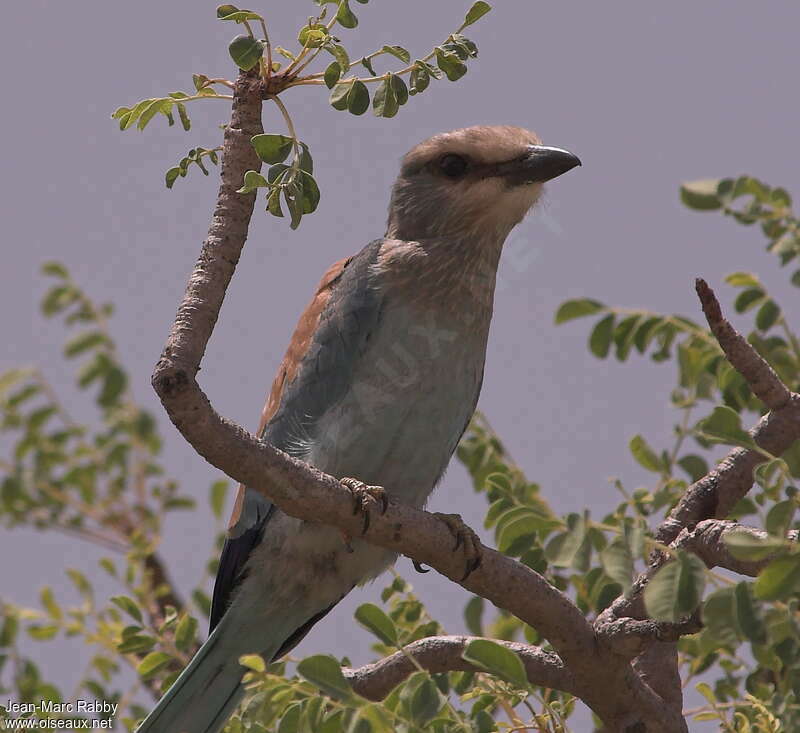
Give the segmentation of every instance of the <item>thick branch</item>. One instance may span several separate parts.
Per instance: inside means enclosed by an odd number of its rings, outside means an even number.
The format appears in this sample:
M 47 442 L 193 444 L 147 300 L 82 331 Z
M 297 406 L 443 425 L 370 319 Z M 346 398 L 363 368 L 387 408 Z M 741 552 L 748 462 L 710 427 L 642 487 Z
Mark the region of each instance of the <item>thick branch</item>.
M 701 277 L 696 282 L 696 290 L 709 326 L 731 365 L 744 377 L 753 393 L 771 410 L 779 410 L 787 404 L 791 397 L 791 392 L 782 382 L 770 365 L 759 355 L 748 341 L 734 329 L 732 325 L 724 318 L 720 305 L 713 291 Z
M 482 671 L 463 659 L 462 655 L 468 643 L 478 637 L 460 636 L 440 636 L 421 639 L 406 646 L 404 650 L 371 664 L 355 669 L 343 669 L 344 673 L 354 690 L 361 696 L 374 701 L 382 700 L 397 685 L 418 670 L 418 666 L 431 673 L 441 673 L 451 671 Z M 572 676 L 557 655 L 543 651 L 537 647 L 515 642 L 495 641 L 517 653 L 522 660 L 529 680 L 534 685 L 560 690 L 577 695 L 578 689 Z
M 769 534 L 762 530 L 741 525 L 733 521 L 713 520 L 704 520 L 692 529 L 684 529 L 673 544 L 676 549 L 682 549 L 692 552 L 702 559 L 709 568 L 721 567 L 746 576 L 755 577 L 775 556 L 771 555 L 759 561 L 747 561 L 736 558 L 730 551 L 724 540 L 726 535 L 733 533 L 748 535 L 757 541 L 767 540 Z M 798 542 L 798 530 L 788 532 L 787 540 L 794 542 Z

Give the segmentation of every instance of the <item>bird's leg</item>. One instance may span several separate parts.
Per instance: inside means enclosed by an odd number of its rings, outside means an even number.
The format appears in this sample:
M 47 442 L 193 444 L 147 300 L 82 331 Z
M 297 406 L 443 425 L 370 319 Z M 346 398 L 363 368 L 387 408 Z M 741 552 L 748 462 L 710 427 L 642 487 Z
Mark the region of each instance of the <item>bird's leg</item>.
M 482 545 L 477 535 L 463 520 L 459 514 L 434 513 L 435 517 L 446 524 L 455 538 L 454 551 L 462 546 L 466 561 L 465 573 L 461 580 L 463 581 L 480 566 L 482 559 Z
M 341 484 L 351 491 L 353 498 L 353 515 L 360 512 L 363 514 L 364 520 L 362 531 L 362 535 L 366 533 L 369 527 L 370 521 L 369 502 L 373 501 L 380 505 L 380 513 L 384 514 L 388 507 L 388 496 L 384 488 L 380 486 L 368 485 L 358 479 L 350 477 L 345 477 L 340 480 Z M 345 535 L 346 546 L 349 546 L 349 538 Z

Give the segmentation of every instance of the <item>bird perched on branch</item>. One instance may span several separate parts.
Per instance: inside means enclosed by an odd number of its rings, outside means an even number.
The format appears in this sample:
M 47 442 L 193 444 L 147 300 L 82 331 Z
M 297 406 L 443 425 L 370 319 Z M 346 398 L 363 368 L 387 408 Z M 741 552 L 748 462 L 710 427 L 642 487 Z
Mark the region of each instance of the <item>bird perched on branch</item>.
M 539 198 L 543 183 L 581 164 L 575 154 L 543 145 L 533 132 L 510 126 L 481 126 L 439 134 L 414 147 L 405 157 L 391 196 L 387 233 L 354 255 L 335 263 L 324 275 L 313 298 L 300 319 L 263 410 L 258 433 L 261 439 L 339 479 L 352 490 L 356 506 L 366 513 L 389 496 L 417 507 L 423 506 L 442 475 L 474 411 L 482 381 L 498 261 L 505 238 Z M 258 653 L 270 662 L 289 652 L 353 587 L 376 577 L 394 561 L 394 554 L 356 538 L 344 537 L 336 528 L 291 518 L 254 490 L 240 487 L 216 579 L 208 640 L 138 730 L 142 733 L 212 733 L 221 729 L 243 695 L 240 655 Z M 477 541 L 456 515 L 439 515 L 457 536 L 465 555 L 465 575 L 480 562 Z

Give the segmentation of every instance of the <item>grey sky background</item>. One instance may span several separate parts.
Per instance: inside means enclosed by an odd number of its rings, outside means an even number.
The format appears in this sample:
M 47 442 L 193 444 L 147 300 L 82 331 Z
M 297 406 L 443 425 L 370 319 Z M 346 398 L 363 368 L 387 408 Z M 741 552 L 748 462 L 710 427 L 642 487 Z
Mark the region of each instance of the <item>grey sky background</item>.
M 560 513 L 589 507 L 599 516 L 619 501 L 608 477 L 619 476 L 630 489 L 650 481 L 626 450 L 629 438 L 641 432 L 658 448 L 669 443 L 675 415 L 668 402 L 675 368 L 635 357 L 625 364 L 596 360 L 586 350 L 589 322 L 554 327 L 552 314 L 565 298 L 589 296 L 607 303 L 701 317 L 692 288 L 695 275 L 705 276 L 729 306 L 733 290 L 721 278 L 735 270 L 755 270 L 792 316 L 796 293 L 774 257 L 764 253 L 761 234 L 715 214 L 693 214 L 680 205 L 677 192 L 681 180 L 748 173 L 798 193 L 796 37 L 800 5 L 789 0 L 757 4 L 740 0 L 661 3 L 494 0 L 494 11 L 469 30 L 481 53 L 458 84 L 442 81 L 408 103 L 392 121 L 331 110 L 324 88 L 301 88 L 284 95 L 300 136 L 311 147 L 322 192 L 321 208 L 295 232 L 257 207 L 250 237 L 204 362 L 200 381 L 221 414 L 254 429 L 265 395 L 300 312 L 326 266 L 383 234 L 388 193 L 403 152 L 438 131 L 480 123 L 511 123 L 535 129 L 546 143 L 568 148 L 582 157 L 583 166 L 549 185 L 545 203 L 513 233 L 501 266 L 481 407 L 513 455 Z M 214 2 L 51 2 L 29 0 L 4 7 L 0 38 L 0 61 L 9 72 L 0 119 L 4 162 L 0 185 L 4 262 L 0 277 L 0 369 L 38 363 L 77 417 L 92 417 L 92 402 L 73 388 L 74 372 L 60 359 L 64 331 L 39 315 L 38 303 L 47 282 L 37 272 L 44 259 L 61 259 L 94 298 L 117 304 L 113 325 L 138 398 L 159 417 L 165 440 L 165 464 L 202 508 L 168 521 L 163 551 L 184 592 L 202 575 L 214 529 L 207 503 L 208 486 L 219 474 L 191 451 L 164 416 L 148 381 L 208 225 L 218 182 L 194 170 L 167 192 L 162 175 L 192 147 L 217 145 L 228 112 L 223 101 L 192 102 L 190 133 L 156 119 L 145 132 L 120 132 L 108 115 L 119 105 L 191 87 L 191 73 L 234 76 L 226 45 L 237 29 L 214 20 Z M 99 579 L 98 550 L 59 536 L 25 531 L 3 532 L 0 538 L 3 597 L 33 605 L 44 583 L 70 597 L 62 568 L 80 567 Z M 383 2 L 358 5 L 359 28 L 339 33 L 353 55 L 397 42 L 421 57 L 459 25 L 470 0 Z M 365 662 L 370 638 L 351 621 L 354 606 L 377 597 L 383 582 L 352 593 L 298 648 L 297 655 L 329 650 Z M 463 631 L 461 609 L 469 594 L 433 573 L 420 577 L 403 558 L 397 566 L 450 632 Z M 429 505 L 433 511 L 458 511 L 479 528 L 485 501 L 473 494 L 462 468 L 454 463 Z M 273 43 L 291 47 L 299 27 L 315 7 L 311 2 L 255 2 L 268 17 Z M 65 641 L 61 658 L 42 660 L 55 680 L 78 680 L 81 643 Z M 265 131 L 284 132 L 275 106 L 265 105 Z

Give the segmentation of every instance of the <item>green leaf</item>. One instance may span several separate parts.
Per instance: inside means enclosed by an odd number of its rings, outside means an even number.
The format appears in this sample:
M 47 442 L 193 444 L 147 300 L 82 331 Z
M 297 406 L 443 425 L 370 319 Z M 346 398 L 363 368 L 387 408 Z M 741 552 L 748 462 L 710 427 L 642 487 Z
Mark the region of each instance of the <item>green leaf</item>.
M 456 81 L 462 77 L 467 71 L 467 67 L 459 57 L 455 53 L 446 51 L 441 47 L 437 47 L 435 51 L 435 56 L 438 66 L 450 81 Z
M 705 583 L 705 565 L 698 557 L 684 552 L 678 552 L 678 558 L 661 568 L 651 579 L 644 591 L 644 599 L 648 614 L 656 620 L 674 622 L 692 613 L 700 603 Z
M 196 91 L 200 91 L 202 89 L 207 85 L 210 80 L 209 77 L 203 74 L 194 74 L 192 78 L 194 87 Z
M 755 321 L 757 328 L 762 331 L 766 331 L 774 325 L 781 316 L 781 309 L 772 299 L 768 299 L 762 304 L 757 313 Z
M 278 217 L 284 217 L 281 207 L 280 200 L 281 189 L 278 187 L 274 187 L 270 192 L 267 198 L 267 211 L 272 215 Z
M 697 210 L 712 210 L 719 209 L 722 205 L 718 195 L 717 188 L 719 183 L 718 179 L 704 179 L 685 183 L 680 187 L 680 194 L 681 200 L 687 207 Z
M 465 27 L 474 23 L 489 12 L 492 9 L 490 5 L 482 0 L 475 2 L 467 13 L 462 27 Z
M 373 76 L 377 76 L 376 72 L 373 66 L 369 57 L 365 56 L 360 61 L 361 65 Z
M 221 519 L 227 493 L 229 485 L 227 481 L 223 480 L 213 482 L 210 488 L 210 497 L 209 499 L 213 514 L 217 519 Z
M 416 61 L 410 75 L 410 94 L 413 95 L 423 92 L 429 86 L 430 82 L 431 76 L 425 64 L 418 61 Z
M 523 663 L 517 654 L 504 646 L 488 639 L 474 639 L 468 643 L 462 655 L 466 661 L 499 677 L 521 688 L 528 688 L 528 682 Z
M 752 534 L 743 529 L 739 530 L 735 528 L 724 533 L 723 540 L 727 548 L 735 558 L 747 561 L 760 561 L 768 558 L 780 552 L 786 548 L 786 541 L 781 537 L 769 536 L 763 537 Z
M 657 473 L 662 473 L 666 471 L 662 461 L 641 435 L 637 435 L 629 441 L 629 449 L 636 460 L 644 469 Z
M 765 523 L 765 527 L 768 533 L 780 537 L 784 537 L 791 526 L 796 507 L 795 500 L 784 500 L 773 505 L 768 512 Z
M 397 58 L 406 63 L 410 62 L 410 53 L 404 48 L 398 45 L 384 45 L 381 49 L 383 53 L 389 54 Z
M 251 137 L 251 143 L 257 154 L 262 161 L 272 164 L 282 163 L 291 151 L 293 146 L 293 138 L 278 134 L 261 134 Z
M 63 616 L 62 610 L 56 601 L 52 589 L 46 585 L 40 592 L 40 599 L 42 604 L 49 616 L 56 620 L 61 620 Z
M 757 277 L 750 273 L 746 272 L 734 272 L 725 277 L 725 281 L 729 284 L 735 287 L 760 287 L 760 283 Z
M 630 588 L 634 569 L 634 562 L 630 547 L 622 538 L 617 538 L 603 550 L 600 553 L 600 560 L 604 571 L 607 576 L 622 586 L 625 593 Z
M 139 118 L 137 126 L 139 130 L 143 130 L 145 127 L 156 114 L 162 111 L 165 112 L 171 110 L 172 104 L 172 100 L 159 99 L 155 99 L 143 109 Z
M 257 654 L 250 654 L 248 655 L 243 655 L 239 657 L 239 664 L 253 671 L 260 673 L 264 673 L 266 670 L 266 664 L 263 658 Z
M 615 318 L 614 314 L 609 314 L 597 322 L 590 335 L 589 342 L 589 349 L 597 358 L 604 358 L 608 355 L 612 339 L 615 322 Z
M 45 641 L 54 638 L 57 634 L 59 629 L 59 625 L 53 624 L 44 625 L 38 624 L 28 626 L 27 630 L 28 634 L 34 639 L 38 641 Z
M 300 31 L 298 35 L 298 41 L 301 46 L 312 48 L 319 48 L 325 43 L 328 33 L 326 26 L 319 24 L 305 25 Z
M 229 15 L 238 11 L 239 9 L 235 6 L 231 4 L 222 4 L 217 7 L 216 12 L 217 18 L 220 19 L 224 18 Z
M 237 190 L 237 193 L 244 194 L 249 194 L 261 187 L 268 187 L 269 185 L 265 177 L 256 171 L 249 170 L 244 174 L 243 186 Z
M 171 189 L 178 177 L 182 175 L 182 170 L 178 167 L 173 167 L 166 171 L 165 178 L 165 183 L 167 188 Z
M 369 93 L 365 84 L 359 80 L 354 80 L 352 87 L 348 95 L 347 108 L 350 113 L 356 115 L 361 115 L 369 108 L 370 102 Z
M 182 126 L 185 131 L 189 131 L 191 128 L 191 122 L 189 117 L 187 111 L 185 104 L 181 102 L 176 102 L 175 106 L 177 107 Z
M 484 606 L 483 598 L 479 596 L 473 596 L 466 605 L 464 611 L 464 615 L 466 626 L 469 632 L 474 635 L 479 636 L 483 636 L 482 622 L 482 618 Z
M 302 171 L 300 178 L 302 185 L 302 194 L 303 214 L 309 214 L 315 212 L 320 200 L 320 191 L 316 182 L 312 175 Z
M 243 70 L 247 71 L 256 66 L 261 58 L 264 50 L 265 45 L 263 41 L 260 41 L 248 35 L 239 35 L 234 38 L 229 45 L 229 53 L 233 61 Z
M 57 277 L 63 279 L 68 279 L 68 272 L 66 267 L 62 263 L 55 261 L 47 261 L 41 267 L 41 272 L 45 275 Z
M 326 69 L 323 76 L 324 81 L 328 89 L 332 89 L 340 79 L 342 72 L 340 65 L 337 61 L 332 61 Z
M 741 428 L 741 416 L 729 406 L 716 406 L 709 417 L 698 422 L 698 427 L 706 437 L 714 442 L 741 446 L 747 448 L 756 449 L 757 445 L 750 434 Z
M 91 331 L 82 333 L 68 341 L 64 348 L 64 353 L 67 359 L 81 354 L 88 350 L 98 346 L 108 344 L 108 338 L 102 331 Z
M 389 73 L 388 78 L 389 84 L 400 106 L 404 105 L 408 101 L 409 95 L 408 89 L 405 82 L 401 76 Z
M 103 379 L 103 383 L 100 394 L 98 395 L 97 402 L 103 407 L 110 407 L 115 406 L 118 402 L 127 385 L 127 376 L 119 367 L 112 366 L 106 370 Z
M 398 647 L 398 639 L 397 630 L 393 621 L 377 606 L 371 603 L 366 603 L 359 606 L 354 615 L 356 620 L 364 627 L 372 633 L 386 645 Z
M 739 293 L 734 302 L 734 309 L 739 313 L 743 313 L 755 306 L 765 297 L 764 291 L 759 288 L 749 288 Z
M 364 83 L 359 80 L 351 79 L 346 81 L 337 83 L 333 88 L 329 100 L 331 105 L 336 109 L 341 111 L 346 109 L 353 114 L 358 115 L 363 114 L 369 106 L 369 93 Z
M 84 574 L 76 569 L 69 568 L 65 571 L 67 575 L 73 583 L 80 594 L 84 596 L 91 596 L 92 592 L 92 586 Z
M 415 723 L 423 729 L 438 713 L 445 703 L 445 699 L 433 679 L 426 675 L 422 681 L 416 688 L 413 693 L 409 702 L 409 710 L 414 723 Z
M 388 118 L 394 117 L 399 109 L 399 103 L 388 78 L 385 78 L 375 93 L 373 99 L 373 109 L 376 116 Z
M 708 473 L 708 466 L 705 460 L 701 457 L 695 454 L 690 454 L 683 457 L 677 461 L 678 465 L 688 474 L 693 482 L 697 481 Z
M 800 587 L 800 555 L 790 555 L 773 560 L 759 575 L 753 586 L 756 597 L 767 601 L 783 599 L 797 592 Z
M 175 643 L 178 649 L 182 651 L 187 652 L 191 649 L 196 637 L 198 626 L 198 622 L 196 618 L 185 613 L 178 623 L 175 632 Z
M 616 348 L 616 356 L 620 361 L 624 361 L 627 357 L 633 344 L 634 338 L 639 325 L 643 317 L 637 314 L 633 314 L 622 319 L 617 325 L 613 334 L 613 338 Z
M 751 584 L 743 581 L 736 585 L 734 592 L 734 614 L 737 625 L 743 636 L 752 641 L 757 643 L 765 639 L 765 631 L 763 623 L 752 596 Z
M 533 512 L 529 510 L 524 510 L 524 513 L 503 526 L 498 535 L 498 550 L 503 553 L 508 553 L 513 549 L 517 551 L 523 551 L 531 548 L 529 547 L 520 547 L 519 542 L 528 538 L 528 542 L 524 544 L 533 544 L 535 541 L 535 536 L 541 528 L 541 518 Z
M 148 653 L 137 667 L 137 671 L 141 679 L 145 680 L 153 677 L 171 661 L 172 657 L 164 652 L 157 651 Z
M 297 733 L 300 729 L 300 721 L 302 713 L 302 705 L 299 703 L 292 703 L 285 710 L 281 718 L 277 729 L 277 733 Z
M 313 161 L 308 146 L 302 142 L 300 144 L 301 149 L 299 165 L 301 170 L 309 174 L 313 174 Z
M 133 599 L 123 595 L 110 597 L 110 601 L 119 608 L 127 613 L 140 623 L 143 623 L 143 617 L 140 609 Z
M 332 54 L 339 65 L 342 73 L 344 73 L 349 69 L 350 65 L 349 55 L 344 47 L 338 44 L 333 42 L 329 39 L 329 41 L 325 46 L 325 50 Z
M 565 532 L 557 535 L 549 541 L 545 549 L 545 554 L 553 566 L 562 568 L 575 567 L 581 563 L 581 556 L 585 549 L 585 544 L 587 537 L 587 517 L 572 513 L 568 519 L 569 529 Z
M 340 0 L 336 16 L 336 20 L 345 28 L 351 29 L 356 27 L 359 23 L 357 18 L 350 8 L 348 0 Z
M 140 654 L 149 651 L 156 644 L 156 639 L 150 636 L 138 634 L 125 637 L 117 646 L 117 651 L 121 654 Z
M 604 306 L 599 302 L 589 299 L 574 299 L 563 302 L 558 309 L 555 316 L 555 323 L 560 324 L 578 318 L 594 314 L 603 310 Z
M 331 698 L 340 700 L 349 698 L 352 693 L 352 689 L 344 677 L 339 662 L 333 657 L 329 655 L 316 655 L 305 658 L 297 664 L 297 672 Z

